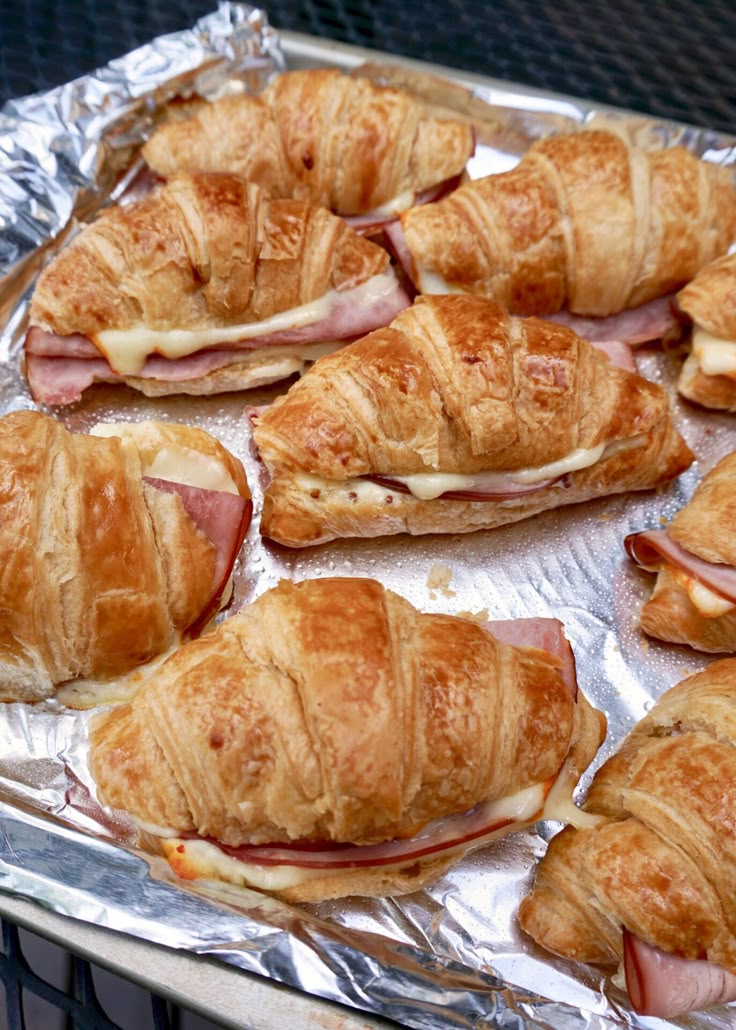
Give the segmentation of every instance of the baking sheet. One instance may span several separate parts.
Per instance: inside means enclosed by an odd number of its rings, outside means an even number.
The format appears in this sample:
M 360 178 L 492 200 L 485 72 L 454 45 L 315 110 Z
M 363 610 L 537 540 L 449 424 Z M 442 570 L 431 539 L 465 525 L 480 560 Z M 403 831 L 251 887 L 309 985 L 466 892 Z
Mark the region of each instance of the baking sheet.
M 0 887 L 61 912 L 192 952 L 207 954 L 310 992 L 419 1027 L 670 1026 L 661 1020 L 638 1019 L 623 1009 L 623 995 L 608 992 L 594 971 L 544 955 L 520 935 L 515 910 L 555 824 L 547 824 L 476 852 L 424 892 L 394 900 L 351 899 L 295 909 L 247 891 L 176 882 L 163 861 L 138 854 L 126 820 L 112 819 L 97 806 L 86 766 L 87 713 L 74 713 L 52 702 L 40 706 L 6 705 L 0 711 Z M 295 579 L 333 575 L 372 575 L 425 611 L 488 613 L 486 617 L 553 616 L 562 619 L 577 659 L 580 687 L 610 718 L 600 762 L 663 690 L 711 660 L 687 650 L 647 642 L 637 630 L 637 611 L 653 580 L 629 565 L 620 543 L 627 532 L 658 525 L 686 502 L 703 473 L 735 445 L 731 418 L 697 411 L 673 398 L 680 358 L 654 349 L 639 352 L 639 371 L 669 389 L 681 431 L 699 460 L 668 490 L 613 498 L 544 514 L 515 526 L 473 535 L 340 542 L 296 552 L 261 543 L 257 530 L 260 501 L 243 404 L 267 402 L 274 390 L 207 398 L 145 399 L 125 388 L 95 387 L 79 404 L 55 412 L 71 430 L 84 431 L 100 420 L 162 419 L 194 422 L 218 436 L 247 466 L 255 502 L 255 518 L 236 569 L 234 611 L 286 576 Z M 281 52 L 263 14 L 237 4 L 225 4 L 190 32 L 166 38 L 67 88 L 7 106 L 0 119 L 0 139 L 10 177 L 0 170 L 0 313 L 5 326 L 0 342 L 0 413 L 32 405 L 19 368 L 28 287 L 54 244 L 62 241 L 70 216 L 86 217 L 103 203 L 147 130 L 154 105 L 180 86 L 215 93 L 231 87 L 238 65 L 254 87 L 282 64 Z M 479 103 L 490 102 L 473 175 L 508 167 L 535 137 L 587 122 L 615 120 L 648 146 L 681 141 L 711 159 L 733 161 L 732 140 L 713 133 L 595 109 L 589 105 L 468 77 Z M 328 62 L 349 69 L 366 56 L 358 50 L 299 37 L 283 46 L 289 67 Z M 688 1026 L 720 1028 L 733 1026 L 733 1009 L 691 1017 Z M 65 161 L 49 162 L 50 148 Z

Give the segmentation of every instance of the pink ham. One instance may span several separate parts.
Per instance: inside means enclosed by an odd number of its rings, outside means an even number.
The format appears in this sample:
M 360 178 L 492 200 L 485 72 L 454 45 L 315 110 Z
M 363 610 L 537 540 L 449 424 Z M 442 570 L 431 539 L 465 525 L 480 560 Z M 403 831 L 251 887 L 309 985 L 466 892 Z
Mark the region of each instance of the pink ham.
M 689 960 L 664 952 L 645 943 L 624 930 L 624 966 L 627 990 L 634 1010 L 639 1014 L 666 1018 L 674 1018 L 695 1011 L 736 1000 L 736 976 L 724 968 L 703 960 Z
M 577 698 L 578 687 L 574 654 L 564 632 L 564 625 L 556 618 L 520 618 L 511 620 L 489 621 L 484 624 L 486 629 L 497 639 L 504 643 L 519 647 L 535 647 L 557 656 L 562 660 L 561 675 L 573 698 Z
M 308 325 L 222 345 L 214 345 L 173 361 L 158 355 L 150 355 L 136 377 L 174 382 L 200 378 L 209 372 L 237 361 L 239 353 L 271 347 L 304 345 L 329 341 L 348 342 L 390 322 L 411 302 L 397 279 L 372 304 L 357 304 L 350 290 L 336 294 L 327 317 Z M 122 379 L 110 366 L 100 348 L 90 339 L 81 335 L 59 336 L 32 325 L 25 340 L 26 373 L 34 401 L 46 404 L 68 404 L 80 399 L 82 392 L 95 382 L 116 382 Z
M 680 323 L 671 307 L 675 295 L 667 295 L 648 302 L 637 308 L 626 309 L 616 314 L 600 318 L 580 316 L 565 310 L 546 316 L 548 320 L 566 325 L 571 328 L 580 336 L 592 342 L 615 341 L 626 341 L 630 346 L 680 334 Z
M 113 372 L 105 358 L 52 357 L 26 353 L 25 368 L 31 394 L 36 402 L 51 405 L 65 405 L 78 401 L 85 390 L 96 382 L 121 382 L 122 377 Z M 156 355 L 148 359 L 144 368 L 138 375 L 143 378 L 153 378 L 170 382 L 178 382 L 201 378 L 211 371 L 237 361 L 237 355 L 227 351 L 199 351 L 192 355 L 172 361 Z
M 653 571 L 665 561 L 685 572 L 707 588 L 736 603 L 736 567 L 709 562 L 693 554 L 682 547 L 672 539 L 666 530 L 651 530 L 628 535 L 623 542 L 628 554 L 640 567 Z
M 630 344 L 626 342 L 617 340 L 608 340 L 604 341 L 590 341 L 592 346 L 606 354 L 611 362 L 613 364 L 627 371 L 636 373 L 637 369 Z
M 207 606 L 200 614 L 195 624 L 188 628 L 193 635 L 197 634 L 217 610 L 235 561 L 245 538 L 252 514 L 252 500 L 224 491 L 215 491 L 152 477 L 144 477 L 144 482 L 163 492 L 178 494 L 187 513 L 200 531 L 206 535 L 216 548 L 215 567 L 212 596 Z

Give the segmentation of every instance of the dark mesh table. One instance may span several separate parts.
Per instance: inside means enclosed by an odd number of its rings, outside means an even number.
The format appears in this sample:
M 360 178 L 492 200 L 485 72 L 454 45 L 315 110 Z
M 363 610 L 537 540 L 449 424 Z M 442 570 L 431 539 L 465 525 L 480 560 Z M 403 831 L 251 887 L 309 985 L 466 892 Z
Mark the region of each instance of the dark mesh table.
M 302 32 L 472 71 L 506 80 L 736 133 L 736 6 L 726 0 L 655 0 L 646 4 L 638 0 L 593 4 L 577 0 L 498 0 L 486 3 L 469 0 L 408 0 L 404 2 L 357 0 L 274 0 L 265 6 L 275 27 Z M 2 0 L 0 7 L 0 100 L 60 84 L 109 61 L 160 34 L 186 28 L 215 7 L 215 0 L 171 0 L 167 4 L 140 0 Z
M 591 4 L 576 0 L 499 0 L 483 3 L 470 0 L 409 0 L 403 3 L 386 0 L 308 0 L 302 3 L 274 0 L 265 7 L 274 26 L 458 68 L 525 85 L 736 134 L 736 6 L 728 2 L 618 0 L 616 4 Z M 0 0 L 0 104 L 9 98 L 51 88 L 96 68 L 161 34 L 187 28 L 216 5 L 205 0 L 174 0 L 158 4 L 143 0 Z M 0 997 L 0 1030 L 5 1026 L 110 1028 L 127 1023 L 98 1002 L 89 962 L 73 959 L 60 948 L 45 964 L 57 967 L 54 975 L 40 972 L 23 956 L 17 929 L 5 920 L 0 961 L 0 978 L 5 990 L 5 1017 Z M 144 1018 L 136 1017 L 136 1030 L 152 1027 L 203 1027 L 213 1025 L 200 1019 L 195 1021 L 155 996 L 146 998 Z M 26 952 L 33 950 L 33 938 L 25 937 Z

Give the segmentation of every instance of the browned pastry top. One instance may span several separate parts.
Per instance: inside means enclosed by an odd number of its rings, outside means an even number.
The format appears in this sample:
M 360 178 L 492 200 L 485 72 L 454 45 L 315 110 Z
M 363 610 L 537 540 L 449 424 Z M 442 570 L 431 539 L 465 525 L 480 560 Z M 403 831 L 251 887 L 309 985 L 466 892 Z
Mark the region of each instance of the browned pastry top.
M 255 186 L 229 174 L 179 175 L 135 204 L 111 209 L 79 233 L 40 276 L 30 305 L 30 322 L 63 335 L 142 326 L 158 330 L 218 327 L 258 321 L 319 298 L 330 290 L 350 289 L 388 268 L 388 256 L 381 248 L 357 235 L 345 222 L 327 211 L 296 200 L 275 200 Z
M 289 197 L 315 203 L 345 215 L 360 214 L 374 210 L 406 192 L 417 193 L 460 174 L 473 151 L 473 129 L 463 122 L 433 116 L 420 102 L 398 89 L 377 87 L 365 79 L 347 76 L 335 69 L 307 69 L 280 74 L 260 96 L 235 95 L 202 105 L 193 117 L 162 125 L 142 150 L 148 165 L 163 176 L 195 170 L 233 172 L 259 184 L 277 197 Z

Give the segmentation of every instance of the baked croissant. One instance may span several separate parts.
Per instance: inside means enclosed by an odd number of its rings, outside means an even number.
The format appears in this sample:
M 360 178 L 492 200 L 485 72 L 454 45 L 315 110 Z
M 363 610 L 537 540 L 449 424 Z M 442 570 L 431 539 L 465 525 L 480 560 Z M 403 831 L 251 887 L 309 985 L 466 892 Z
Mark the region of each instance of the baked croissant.
M 683 396 L 707 408 L 736 412 L 736 254 L 730 254 L 710 263 L 701 270 L 696 277 L 677 294 L 677 307 L 693 322 L 691 352 L 686 360 L 678 381 L 678 390 Z
M 123 381 L 149 395 L 176 393 L 206 394 L 270 383 L 302 369 L 317 355 L 388 321 L 408 303 L 382 249 L 364 239 L 331 213 L 298 201 L 277 200 L 232 175 L 201 174 L 177 177 L 136 203 L 111 209 L 77 235 L 40 276 L 30 306 L 31 327 L 26 340 L 26 369 L 34 399 L 51 404 L 70 403 L 95 381 Z
M 158 669 L 130 703 L 98 716 L 91 733 L 90 767 L 103 803 L 128 811 L 146 833 L 146 844 L 163 848 L 174 869 L 184 877 L 213 876 L 275 892 L 291 900 L 314 900 L 351 894 L 404 893 L 419 888 L 471 845 L 539 818 L 547 799 L 567 799 L 601 743 L 605 720 L 577 690 L 568 646 L 558 629 L 549 651 L 503 643 L 475 621 L 420 612 L 370 578 L 327 579 L 280 583 L 205 637 L 181 648 Z M 511 622 L 498 632 L 519 640 Z
M 56 421 L 37 412 L 19 410 L 0 419 L 0 492 L 3 513 L 0 529 L 0 700 L 36 701 L 51 696 L 60 683 L 81 678 L 105 679 L 123 674 L 172 647 L 182 636 L 195 635 L 216 611 L 250 520 L 250 496 L 241 463 L 205 431 L 175 424 L 148 423 L 97 427 L 97 435 L 72 434 Z
M 650 530 L 627 537 L 626 547 L 631 557 L 644 568 L 657 572 L 657 579 L 652 596 L 642 607 L 640 624 L 646 633 L 661 640 L 682 644 L 707 652 L 736 652 L 736 541 L 733 530 L 736 513 L 736 451 L 722 459 L 701 481 L 688 504 L 676 513 L 667 529 Z
M 611 363 L 606 356 L 567 328 L 534 319 L 512 318 L 495 302 L 465 295 L 421 297 L 387 327 L 320 361 L 255 420 L 254 440 L 268 476 L 260 531 L 274 541 L 294 547 L 320 543 L 337 537 L 469 531 L 492 528 L 565 504 L 665 483 L 688 467 L 693 456 L 672 425 L 667 398 L 661 388 Z
M 584 809 L 599 818 L 599 825 L 580 829 L 566 828 L 553 839 L 539 867 L 532 893 L 522 901 L 519 916 L 522 928 L 549 951 L 581 961 L 613 967 L 624 959 L 627 988 L 633 1007 L 640 1013 L 668 1017 L 736 998 L 736 905 L 734 901 L 736 796 L 736 659 L 717 661 L 664 694 L 594 778 Z
M 322 206 L 344 215 L 389 216 L 408 207 L 425 191 L 459 177 L 475 148 L 472 127 L 459 121 L 433 117 L 421 103 L 398 89 L 376 87 L 366 79 L 347 76 L 335 69 L 308 69 L 282 73 L 258 96 L 239 94 L 203 104 L 193 117 L 162 125 L 142 149 L 147 165 L 165 178 L 181 171 L 229 171 L 259 184 L 274 196 L 294 198 Z
M 631 147 L 616 134 L 598 129 L 537 140 L 514 169 L 467 183 L 438 203 L 408 211 L 389 233 L 400 258 L 421 293 L 470 292 L 498 300 L 514 314 L 549 315 L 566 307 L 580 315 L 604 316 L 637 306 L 683 287 L 706 263 L 724 253 L 736 237 L 736 197 L 731 170 L 703 161 L 680 146 L 651 153 Z

